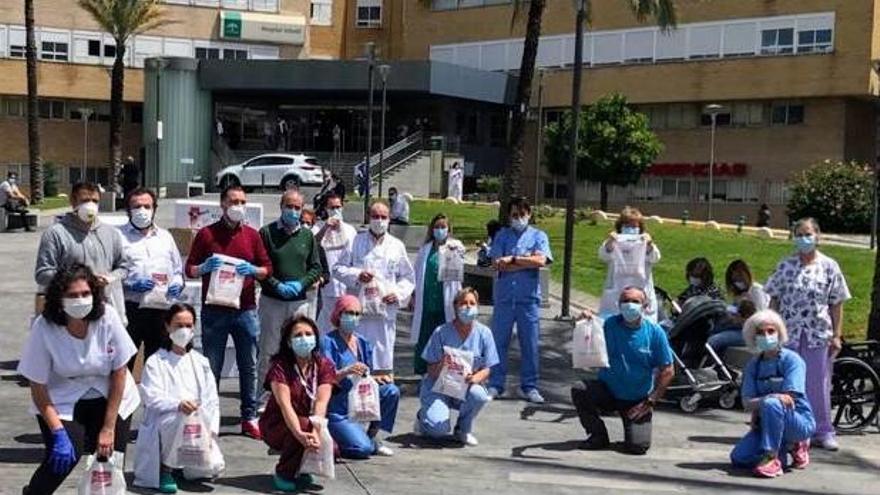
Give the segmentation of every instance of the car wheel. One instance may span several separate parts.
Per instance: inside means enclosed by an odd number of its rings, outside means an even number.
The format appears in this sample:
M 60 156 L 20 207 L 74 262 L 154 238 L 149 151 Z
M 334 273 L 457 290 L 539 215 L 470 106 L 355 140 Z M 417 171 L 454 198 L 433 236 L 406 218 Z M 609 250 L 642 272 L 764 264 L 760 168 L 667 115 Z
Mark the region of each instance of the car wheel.
M 300 186 L 300 180 L 295 176 L 288 176 L 283 179 L 280 187 L 282 191 L 286 191 L 292 189 L 298 189 Z
M 231 186 L 235 185 L 239 185 L 239 180 L 235 176 L 231 175 L 226 175 L 221 179 L 220 184 L 220 189 L 223 190 Z

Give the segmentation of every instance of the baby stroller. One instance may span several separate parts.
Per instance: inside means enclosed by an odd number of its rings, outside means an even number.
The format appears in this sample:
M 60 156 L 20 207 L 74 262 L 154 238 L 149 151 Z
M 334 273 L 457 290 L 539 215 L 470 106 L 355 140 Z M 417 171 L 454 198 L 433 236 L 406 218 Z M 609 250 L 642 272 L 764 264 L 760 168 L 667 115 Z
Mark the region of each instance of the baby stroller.
M 734 375 L 707 342 L 708 337 L 715 326 L 721 324 L 728 316 L 727 308 L 724 302 L 704 296 L 697 296 L 687 301 L 678 315 L 677 306 L 662 289 L 657 289 L 658 308 L 670 317 L 663 322 L 670 342 L 677 371 L 675 377 L 667 390 L 666 401 L 677 402 L 682 410 L 689 413 L 696 411 L 701 400 L 708 398 L 717 398 L 719 405 L 726 410 L 735 407 L 740 388 Z

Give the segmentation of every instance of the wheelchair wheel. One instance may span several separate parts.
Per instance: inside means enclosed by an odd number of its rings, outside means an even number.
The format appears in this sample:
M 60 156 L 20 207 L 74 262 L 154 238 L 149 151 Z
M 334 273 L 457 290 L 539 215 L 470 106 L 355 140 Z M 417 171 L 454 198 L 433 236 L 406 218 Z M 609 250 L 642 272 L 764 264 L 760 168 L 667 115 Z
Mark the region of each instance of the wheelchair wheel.
M 834 360 L 832 383 L 831 400 L 833 423 L 838 430 L 846 432 L 860 430 L 872 423 L 876 417 L 880 408 L 880 378 L 874 370 L 865 362 L 855 358 L 845 357 Z

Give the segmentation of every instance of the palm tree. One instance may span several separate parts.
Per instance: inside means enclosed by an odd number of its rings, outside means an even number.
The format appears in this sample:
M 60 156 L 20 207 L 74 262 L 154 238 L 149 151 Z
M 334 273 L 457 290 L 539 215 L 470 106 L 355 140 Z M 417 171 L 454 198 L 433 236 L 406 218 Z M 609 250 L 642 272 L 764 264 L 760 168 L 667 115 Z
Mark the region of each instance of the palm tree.
M 37 60 L 34 25 L 34 0 L 25 0 L 24 4 L 25 12 L 26 36 L 26 71 L 28 96 L 27 103 L 27 117 L 29 156 L 30 186 L 31 201 L 36 204 L 43 200 L 43 167 L 40 150 L 40 141 L 38 111 Z
M 100 26 L 113 37 L 116 45 L 115 57 L 111 75 L 110 124 L 110 144 L 109 157 L 112 168 L 114 184 L 118 179 L 122 157 L 123 94 L 124 87 L 126 44 L 133 36 L 169 23 L 165 16 L 165 12 L 160 0 L 77 0 L 80 7 L 87 11 Z

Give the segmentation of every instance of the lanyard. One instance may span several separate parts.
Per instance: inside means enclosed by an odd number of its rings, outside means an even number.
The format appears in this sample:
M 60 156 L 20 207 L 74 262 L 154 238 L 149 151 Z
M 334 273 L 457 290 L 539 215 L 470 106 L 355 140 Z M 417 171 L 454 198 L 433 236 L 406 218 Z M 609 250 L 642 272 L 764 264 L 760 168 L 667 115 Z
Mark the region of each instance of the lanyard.
M 298 379 L 310 401 L 310 408 L 311 412 L 314 412 L 314 406 L 317 388 L 317 371 L 316 369 L 317 363 L 314 363 L 306 369 L 311 369 L 311 373 L 303 373 L 298 364 L 295 364 L 295 368 Z

